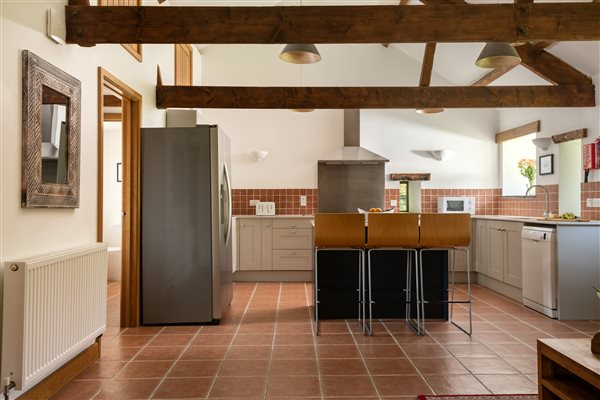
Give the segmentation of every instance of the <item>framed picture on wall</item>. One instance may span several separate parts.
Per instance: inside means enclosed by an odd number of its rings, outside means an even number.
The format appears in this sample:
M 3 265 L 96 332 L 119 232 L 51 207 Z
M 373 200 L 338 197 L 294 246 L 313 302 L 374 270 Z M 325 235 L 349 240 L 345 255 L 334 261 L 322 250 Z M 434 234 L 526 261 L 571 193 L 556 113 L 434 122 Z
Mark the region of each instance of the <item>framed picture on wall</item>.
M 547 154 L 549 155 L 544 155 L 539 157 L 539 165 L 538 169 L 539 171 L 539 175 L 549 175 L 553 174 L 553 154 Z

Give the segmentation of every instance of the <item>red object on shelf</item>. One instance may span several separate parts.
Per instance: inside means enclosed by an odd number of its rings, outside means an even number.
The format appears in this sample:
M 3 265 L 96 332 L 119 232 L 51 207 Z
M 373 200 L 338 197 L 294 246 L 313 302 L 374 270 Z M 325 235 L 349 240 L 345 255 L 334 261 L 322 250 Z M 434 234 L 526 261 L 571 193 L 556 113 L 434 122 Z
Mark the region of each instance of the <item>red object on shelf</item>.
M 583 169 L 585 170 L 596 169 L 600 169 L 600 139 L 598 139 L 594 142 L 583 146 Z

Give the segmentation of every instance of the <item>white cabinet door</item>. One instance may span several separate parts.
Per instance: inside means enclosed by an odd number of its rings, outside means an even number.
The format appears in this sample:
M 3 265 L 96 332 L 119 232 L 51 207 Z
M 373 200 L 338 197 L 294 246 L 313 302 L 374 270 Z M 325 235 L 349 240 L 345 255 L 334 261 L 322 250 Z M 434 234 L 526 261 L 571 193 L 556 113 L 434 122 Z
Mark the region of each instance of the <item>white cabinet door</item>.
M 475 236 L 474 245 L 474 262 L 476 271 L 487 275 L 488 254 L 487 237 L 487 220 L 476 220 L 474 230 L 475 231 L 474 238 Z
M 488 254 L 487 275 L 495 279 L 502 281 L 504 280 L 505 250 L 505 238 L 506 236 L 503 230 L 503 223 L 498 221 L 488 221 L 487 226 Z
M 521 237 L 523 224 L 519 223 L 513 223 L 509 222 L 504 224 L 504 228 L 506 252 L 504 274 L 504 282 L 513 286 L 520 288 L 522 288 L 522 241 Z
M 262 219 L 261 222 L 261 252 L 262 259 L 261 270 L 273 270 L 272 238 L 273 226 L 273 220 L 269 218 L 267 219 Z
M 248 218 L 249 219 L 238 219 L 238 260 L 239 270 L 246 271 L 254 271 L 262 269 L 262 251 L 261 247 L 262 243 L 261 220 Z

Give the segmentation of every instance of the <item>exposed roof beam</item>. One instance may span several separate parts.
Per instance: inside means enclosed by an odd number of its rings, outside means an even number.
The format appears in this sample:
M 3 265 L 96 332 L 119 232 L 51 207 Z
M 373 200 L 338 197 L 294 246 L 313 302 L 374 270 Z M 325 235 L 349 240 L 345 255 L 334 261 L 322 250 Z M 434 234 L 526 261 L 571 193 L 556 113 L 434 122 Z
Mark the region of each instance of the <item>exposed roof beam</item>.
M 521 64 L 532 72 L 553 84 L 592 84 L 592 79 L 575 68 L 545 50 L 537 50 L 530 43 L 515 48 L 522 60 Z
M 532 4 L 451 4 L 408 7 L 388 6 L 323 6 L 287 7 L 117 7 L 66 6 L 67 42 L 83 45 L 106 43 L 224 43 L 255 44 L 288 43 L 381 43 L 523 41 L 545 40 L 550 41 L 600 40 L 600 3 L 536 3 Z
M 486 86 L 507 73 L 516 67 L 516 66 L 502 67 L 493 69 L 488 73 L 477 81 L 472 84 L 472 86 Z
M 436 43 L 427 43 L 425 48 L 422 65 L 419 86 L 430 86 L 433 65 L 436 46 Z
M 369 108 L 419 109 L 424 108 L 491 108 L 516 107 L 595 107 L 595 89 L 593 85 L 526 86 L 452 87 L 245 87 L 193 86 L 160 86 L 156 87 L 156 108 L 196 108 L 281 109 L 313 108 L 318 109 Z

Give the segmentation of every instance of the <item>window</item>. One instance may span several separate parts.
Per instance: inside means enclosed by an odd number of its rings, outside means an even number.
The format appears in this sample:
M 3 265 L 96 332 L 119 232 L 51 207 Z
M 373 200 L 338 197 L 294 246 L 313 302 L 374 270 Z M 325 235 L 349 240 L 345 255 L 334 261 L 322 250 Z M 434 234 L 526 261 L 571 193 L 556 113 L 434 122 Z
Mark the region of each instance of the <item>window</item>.
M 99 0 L 98 3 L 99 6 L 141 6 L 141 0 Z M 134 58 L 140 62 L 142 62 L 142 44 L 122 44 L 123 48 L 129 52 Z
M 409 182 L 407 181 L 401 181 L 400 184 L 399 190 L 399 194 L 398 211 L 401 212 L 408 212 L 409 210 Z
M 527 188 L 535 183 L 537 174 L 536 161 L 536 148 L 532 141 L 536 136 L 535 132 L 524 136 L 505 141 L 500 144 L 501 148 L 502 192 L 502 196 L 524 196 Z
M 185 86 L 189 86 L 193 84 L 193 50 L 191 45 L 187 44 L 175 44 L 175 85 Z

